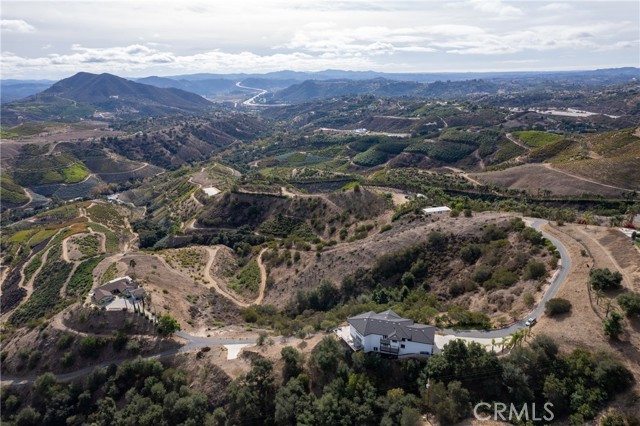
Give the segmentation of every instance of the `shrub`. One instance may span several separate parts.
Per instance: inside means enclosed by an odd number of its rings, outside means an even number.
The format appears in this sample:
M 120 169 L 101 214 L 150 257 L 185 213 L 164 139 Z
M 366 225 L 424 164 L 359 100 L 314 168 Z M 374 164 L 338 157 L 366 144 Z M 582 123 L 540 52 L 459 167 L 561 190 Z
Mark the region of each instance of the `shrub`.
M 617 301 L 620 306 L 625 312 L 627 316 L 636 316 L 640 315 L 640 293 L 632 292 L 628 292 L 617 297 Z
M 623 317 L 619 313 L 614 311 L 610 315 L 609 317 L 604 320 L 604 334 L 612 338 L 616 338 L 623 332 L 622 319 Z
M 572 306 L 569 300 L 561 298 L 552 298 L 546 303 L 545 308 L 545 315 L 552 316 L 570 312 Z
M 62 334 L 58 339 L 56 343 L 57 347 L 62 350 L 67 349 L 70 347 L 74 340 L 74 336 L 71 334 Z
M 509 287 L 518 282 L 518 277 L 515 273 L 503 268 L 500 268 L 494 271 L 490 279 L 485 282 L 483 286 L 488 290 L 499 288 L 505 288 Z
M 530 293 L 528 292 L 523 294 L 523 301 L 528 308 L 531 308 L 535 303 L 535 299 L 533 295 Z
M 483 283 L 491 278 L 492 274 L 492 272 L 491 268 L 487 265 L 480 265 L 476 267 L 471 276 L 471 278 L 475 281 L 479 283 Z
M 544 240 L 542 233 L 530 227 L 526 227 L 521 230 L 520 234 L 524 240 L 528 241 L 533 244 L 536 245 L 542 244 Z
M 63 367 L 68 367 L 72 366 L 75 362 L 75 357 L 74 357 L 72 352 L 70 351 L 66 351 L 60 360 Z
M 546 269 L 544 264 L 540 262 L 529 262 L 525 268 L 524 275 L 524 279 L 527 280 L 531 279 L 536 280 L 543 278 L 546 274 Z
M 482 240 L 487 243 L 497 240 L 505 239 L 508 236 L 505 230 L 496 226 L 492 224 L 485 229 L 482 236 Z
M 607 268 L 597 268 L 591 270 L 589 276 L 589 281 L 591 285 L 594 290 L 608 290 L 617 289 L 621 287 L 622 276 L 619 271 L 612 272 Z
M 176 319 L 167 313 L 160 316 L 158 320 L 157 331 L 162 335 L 167 336 L 172 334 L 175 332 L 180 330 L 180 326 Z
M 93 336 L 88 336 L 83 338 L 80 342 L 80 353 L 83 357 L 88 358 L 95 358 L 99 357 L 101 350 L 105 343 L 103 339 Z
M 473 264 L 480 258 L 482 254 L 482 250 L 480 245 L 476 244 L 471 244 L 462 248 L 460 252 L 460 256 L 465 262 L 469 264 Z

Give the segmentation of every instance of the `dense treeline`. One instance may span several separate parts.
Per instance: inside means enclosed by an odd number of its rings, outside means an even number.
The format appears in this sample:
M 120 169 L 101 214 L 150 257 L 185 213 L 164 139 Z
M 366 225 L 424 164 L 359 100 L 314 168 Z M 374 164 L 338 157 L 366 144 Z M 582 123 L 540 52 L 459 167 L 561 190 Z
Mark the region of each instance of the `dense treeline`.
M 273 361 L 260 358 L 254 361 L 251 370 L 230 383 L 223 401 L 192 390 L 184 372 L 163 366 L 158 360 L 137 360 L 120 365 L 96 369 L 80 383 L 68 384 L 57 383 L 53 375 L 48 372 L 37 379 L 27 398 L 22 398 L 11 389 L 2 392 L 2 422 L 8 425 L 71 425 L 90 424 L 102 426 L 139 425 L 293 425 L 417 425 L 422 412 L 436 417 L 440 424 L 452 424 L 471 415 L 473 407 L 479 402 L 513 404 L 519 407 L 524 403 L 553 404 L 550 409 L 555 419 L 568 419 L 572 425 L 580 425 L 596 416 L 615 395 L 628 389 L 634 383 L 631 373 L 620 363 L 606 354 L 577 350 L 567 355 L 560 355 L 556 343 L 546 336 L 537 336 L 528 347 L 516 347 L 508 356 L 501 358 L 475 343 L 467 344 L 459 340 L 446 345 L 442 353 L 426 360 L 395 360 L 383 358 L 378 354 L 350 353 L 331 335 L 319 342 L 308 358 L 291 346 L 281 350 L 282 369 L 275 369 Z

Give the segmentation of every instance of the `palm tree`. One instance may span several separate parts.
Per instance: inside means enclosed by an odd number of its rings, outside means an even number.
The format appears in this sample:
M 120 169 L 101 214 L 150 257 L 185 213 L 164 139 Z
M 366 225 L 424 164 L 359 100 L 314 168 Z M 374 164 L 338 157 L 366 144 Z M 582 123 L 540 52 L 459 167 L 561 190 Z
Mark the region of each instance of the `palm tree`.
M 135 259 L 131 259 L 130 258 L 129 265 L 133 270 L 133 274 L 135 278 L 135 268 L 137 264 L 136 263 Z

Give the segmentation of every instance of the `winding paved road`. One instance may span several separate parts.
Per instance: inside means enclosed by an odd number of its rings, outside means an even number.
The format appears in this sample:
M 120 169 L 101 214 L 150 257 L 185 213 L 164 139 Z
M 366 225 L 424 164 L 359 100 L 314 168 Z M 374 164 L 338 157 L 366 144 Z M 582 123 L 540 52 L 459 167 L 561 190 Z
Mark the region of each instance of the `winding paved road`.
M 535 309 L 524 318 L 504 328 L 489 330 L 467 330 L 439 329 L 438 331 L 444 334 L 453 335 L 458 337 L 479 338 L 483 338 L 492 339 L 506 337 L 524 328 L 527 319 L 533 317 L 537 319 L 542 315 L 547 301 L 555 296 L 567 277 L 571 268 L 571 259 L 568 252 L 565 247 L 560 241 L 540 229 L 549 222 L 547 220 L 535 218 L 524 218 L 533 228 L 541 232 L 549 240 L 554 244 L 561 256 L 561 265 L 559 271 L 552 277 L 552 281 L 540 302 Z
M 458 337 L 492 339 L 507 337 L 524 328 L 526 320 L 531 317 L 538 318 L 542 315 L 546 302 L 555 296 L 566 279 L 571 268 L 571 259 L 567 250 L 561 242 L 540 229 L 549 222 L 547 220 L 534 218 L 524 218 L 535 229 L 539 231 L 557 247 L 561 257 L 561 266 L 559 270 L 554 276 L 550 285 L 537 307 L 526 317 L 505 328 L 484 331 L 480 330 L 469 330 L 437 329 L 441 333 Z M 256 338 L 248 339 L 225 339 L 201 337 L 192 335 L 185 332 L 178 332 L 174 335 L 188 342 L 181 347 L 169 349 L 143 358 L 148 359 L 168 357 L 197 350 L 207 346 L 242 344 L 256 344 Z M 112 364 L 120 364 L 128 359 L 120 359 L 101 363 L 68 373 L 55 375 L 58 381 L 68 381 L 87 374 L 99 367 L 103 367 Z M 17 378 L 5 376 L 2 379 L 2 385 L 20 385 L 31 384 L 36 380 L 35 376 Z M 261 285 L 262 292 L 265 290 Z

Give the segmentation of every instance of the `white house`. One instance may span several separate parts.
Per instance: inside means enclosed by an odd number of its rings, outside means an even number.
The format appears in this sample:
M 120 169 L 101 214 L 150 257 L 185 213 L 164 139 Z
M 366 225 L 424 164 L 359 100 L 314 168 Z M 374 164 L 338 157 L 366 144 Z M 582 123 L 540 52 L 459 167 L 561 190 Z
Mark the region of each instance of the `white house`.
M 445 214 L 451 212 L 450 208 L 446 206 L 440 206 L 438 207 L 431 207 L 422 209 L 423 213 L 427 216 Z
M 435 332 L 435 327 L 421 324 L 415 324 L 412 320 L 403 318 L 391 310 L 388 310 L 380 313 L 368 312 L 348 319 L 349 329 L 348 343 L 356 350 L 362 349 L 366 352 L 378 352 L 384 354 L 400 356 L 415 355 L 432 355 L 433 351 Z

